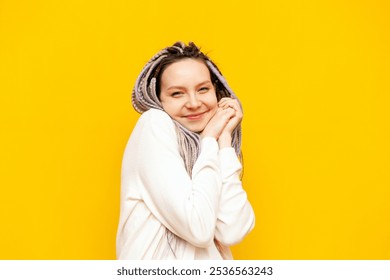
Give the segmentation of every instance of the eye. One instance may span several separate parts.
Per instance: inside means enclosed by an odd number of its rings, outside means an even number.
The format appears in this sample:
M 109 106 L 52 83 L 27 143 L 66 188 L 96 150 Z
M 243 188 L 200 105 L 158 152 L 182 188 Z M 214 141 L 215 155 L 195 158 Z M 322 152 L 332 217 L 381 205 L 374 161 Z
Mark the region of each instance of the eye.
M 204 92 L 204 93 L 208 91 L 210 89 L 207 87 L 203 87 L 199 89 L 200 92 Z
M 171 93 L 171 96 L 174 97 L 178 97 L 182 95 L 184 93 L 180 92 L 175 92 Z

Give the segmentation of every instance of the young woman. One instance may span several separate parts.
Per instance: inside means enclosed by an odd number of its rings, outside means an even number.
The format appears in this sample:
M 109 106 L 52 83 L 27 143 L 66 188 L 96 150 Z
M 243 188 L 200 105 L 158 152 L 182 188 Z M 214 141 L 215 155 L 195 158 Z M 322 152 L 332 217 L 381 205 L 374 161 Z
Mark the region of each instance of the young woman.
M 241 128 L 242 112 L 240 104 L 214 63 L 192 43 L 186 44 L 178 42 L 172 46 L 162 50 L 148 62 L 137 79 L 132 96 L 133 106 L 141 115 L 126 146 L 122 164 L 120 220 L 117 235 L 117 259 L 232 259 L 229 246 L 239 242 L 254 228 L 254 214 L 240 180 L 241 165 L 239 159 L 241 155 Z

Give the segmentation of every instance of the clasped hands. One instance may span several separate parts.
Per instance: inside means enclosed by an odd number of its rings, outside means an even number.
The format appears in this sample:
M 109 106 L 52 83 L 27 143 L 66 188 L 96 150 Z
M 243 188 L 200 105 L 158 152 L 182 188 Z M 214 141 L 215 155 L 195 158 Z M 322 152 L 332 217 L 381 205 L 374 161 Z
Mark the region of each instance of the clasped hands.
M 218 142 L 220 148 L 231 147 L 232 133 L 233 131 L 240 123 L 242 121 L 243 115 L 240 105 L 236 99 L 226 97 L 221 99 L 218 103 L 218 107 L 214 116 L 210 120 L 202 132 L 200 137 L 214 137 Z

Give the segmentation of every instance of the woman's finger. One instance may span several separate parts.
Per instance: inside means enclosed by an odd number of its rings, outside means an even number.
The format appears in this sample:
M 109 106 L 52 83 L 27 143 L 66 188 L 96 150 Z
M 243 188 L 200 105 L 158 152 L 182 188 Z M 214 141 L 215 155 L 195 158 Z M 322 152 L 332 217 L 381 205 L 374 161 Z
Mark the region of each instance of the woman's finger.
M 218 103 L 219 106 L 222 106 L 227 102 L 234 99 L 226 97 L 225 97 L 221 99 L 220 99 Z
M 233 100 L 229 100 L 222 103 L 221 104 L 219 107 L 225 109 L 230 107 L 231 108 L 232 108 L 238 112 L 241 112 L 241 108 L 237 100 L 231 99 Z

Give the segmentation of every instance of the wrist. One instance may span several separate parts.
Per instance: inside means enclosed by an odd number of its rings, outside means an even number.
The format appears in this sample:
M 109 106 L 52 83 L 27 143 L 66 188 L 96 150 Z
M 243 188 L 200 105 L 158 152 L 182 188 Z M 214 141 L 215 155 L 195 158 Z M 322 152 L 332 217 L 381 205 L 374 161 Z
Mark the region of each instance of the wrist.
M 211 133 L 203 132 L 201 132 L 200 135 L 200 139 L 203 139 L 209 137 L 214 138 L 216 141 L 218 138 L 216 136 Z
M 218 141 L 219 146 L 220 150 L 222 148 L 231 147 L 232 137 L 230 133 L 223 133 L 219 136 Z

